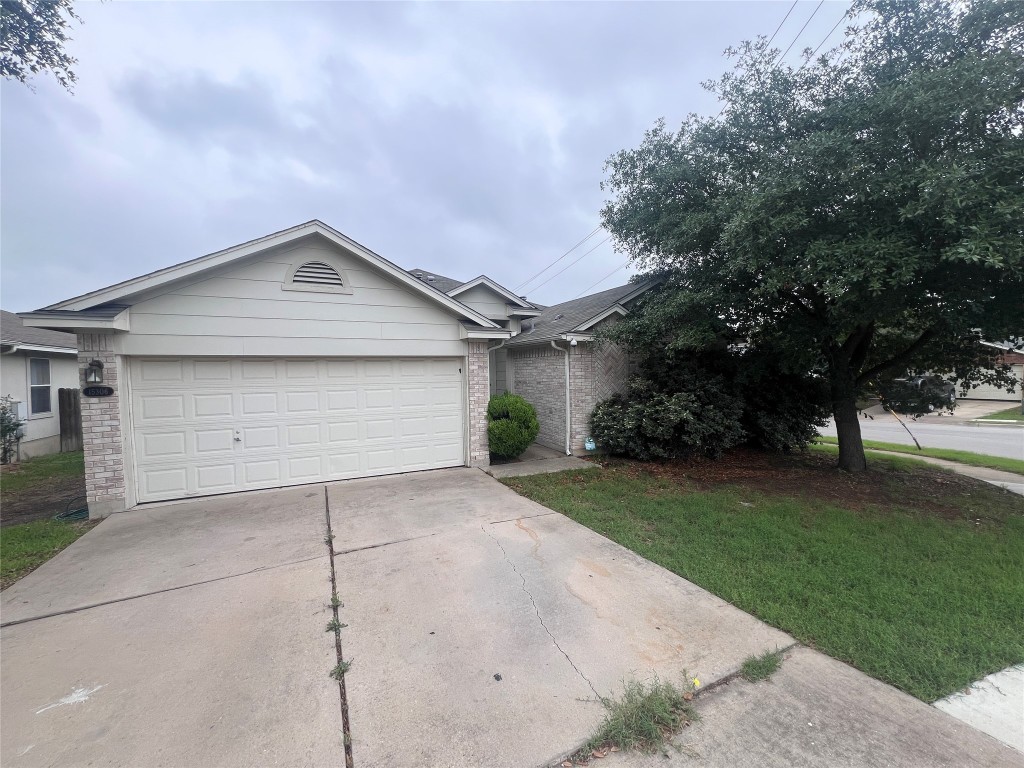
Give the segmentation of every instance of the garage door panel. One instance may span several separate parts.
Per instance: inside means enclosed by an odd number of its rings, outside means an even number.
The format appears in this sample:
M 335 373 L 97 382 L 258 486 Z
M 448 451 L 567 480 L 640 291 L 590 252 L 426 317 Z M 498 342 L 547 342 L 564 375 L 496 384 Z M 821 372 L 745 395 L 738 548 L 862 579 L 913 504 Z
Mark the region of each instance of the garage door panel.
M 167 433 L 153 432 L 144 435 L 139 448 L 143 457 L 157 459 L 183 459 L 187 457 L 186 446 L 186 433 L 181 431 Z
M 352 421 L 350 422 L 332 422 L 328 424 L 328 443 L 332 444 L 357 442 L 359 439 L 359 426 L 358 422 Z
M 252 360 L 250 359 L 241 361 L 241 378 L 245 381 L 276 381 L 278 378 L 278 361 L 271 360 L 267 361 L 261 360 Z
M 135 453 L 140 501 L 145 501 L 461 465 L 464 461 L 462 362 L 458 359 L 329 360 L 240 358 L 232 359 L 174 359 L 133 358 L 130 365 Z
M 234 447 L 234 430 L 228 426 L 223 428 L 203 429 L 196 429 L 193 434 L 194 438 L 195 456 L 200 456 L 233 451 Z
M 142 421 L 151 422 L 166 419 L 182 419 L 185 415 L 184 395 L 142 395 L 138 398 L 137 411 Z
M 321 410 L 319 392 L 315 390 L 311 391 L 290 391 L 285 393 L 284 405 L 284 409 L 287 414 L 318 414 Z
M 230 391 L 221 393 L 201 394 L 194 394 L 190 396 L 192 413 L 195 418 L 209 419 L 232 418 L 235 412 L 234 399 Z
M 194 467 L 196 477 L 195 486 L 199 493 L 209 493 L 233 490 L 237 486 L 234 462 Z
M 231 361 L 225 360 L 197 360 L 192 363 L 193 380 L 196 382 L 213 383 L 223 383 L 230 384 L 232 380 L 232 365 Z

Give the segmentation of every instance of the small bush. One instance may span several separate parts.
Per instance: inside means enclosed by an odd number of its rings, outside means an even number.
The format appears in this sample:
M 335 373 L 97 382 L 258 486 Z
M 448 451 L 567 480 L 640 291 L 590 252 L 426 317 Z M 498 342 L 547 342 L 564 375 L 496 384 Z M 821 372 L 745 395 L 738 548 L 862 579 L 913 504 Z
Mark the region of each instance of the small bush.
M 524 452 L 539 434 L 539 424 L 535 410 L 532 405 L 520 396 L 507 393 L 492 397 L 488 405 L 488 433 L 490 453 L 501 458 L 515 458 Z
M 613 454 L 628 456 L 642 460 L 680 458 L 697 453 L 716 456 L 742 442 L 745 435 L 741 425 L 742 403 L 725 393 L 722 387 L 708 386 L 703 382 L 692 391 L 682 391 L 672 394 L 656 391 L 650 383 L 638 379 L 632 383 L 626 395 L 617 395 L 598 404 L 591 416 L 592 433 L 602 448 Z

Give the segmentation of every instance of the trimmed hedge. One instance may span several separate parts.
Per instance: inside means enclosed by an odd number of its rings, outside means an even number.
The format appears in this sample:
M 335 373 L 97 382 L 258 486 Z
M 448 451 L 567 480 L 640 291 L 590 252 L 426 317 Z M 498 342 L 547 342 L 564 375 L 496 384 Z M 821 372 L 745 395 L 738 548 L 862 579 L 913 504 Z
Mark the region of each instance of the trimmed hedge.
M 489 448 L 491 454 L 503 458 L 514 458 L 522 454 L 535 439 L 539 432 L 539 424 L 534 407 L 521 396 L 505 393 L 491 398 L 487 408 Z

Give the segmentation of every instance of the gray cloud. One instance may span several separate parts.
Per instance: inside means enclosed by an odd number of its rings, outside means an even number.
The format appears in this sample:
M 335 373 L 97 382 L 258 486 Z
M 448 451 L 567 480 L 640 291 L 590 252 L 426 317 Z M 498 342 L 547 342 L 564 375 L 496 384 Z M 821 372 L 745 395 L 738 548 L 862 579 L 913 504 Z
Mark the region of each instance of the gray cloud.
M 513 286 L 567 249 L 598 224 L 603 161 L 618 148 L 635 145 L 658 116 L 677 123 L 688 111 L 715 112 L 715 101 L 698 84 L 728 68 L 721 49 L 759 33 L 772 33 L 789 2 L 712 3 L 376 4 L 345 3 L 121 4 L 82 5 L 84 25 L 75 32 L 80 84 L 74 97 L 41 79 L 36 94 L 11 82 L 2 84 L 2 298 L 5 309 L 29 309 L 274 231 L 317 216 L 404 267 L 421 266 L 466 279 L 484 271 Z M 530 297 L 548 303 L 571 297 L 625 261 L 606 245 Z M 827 4 L 800 40 L 815 46 L 845 7 Z M 787 44 L 814 6 L 799 6 L 780 35 Z

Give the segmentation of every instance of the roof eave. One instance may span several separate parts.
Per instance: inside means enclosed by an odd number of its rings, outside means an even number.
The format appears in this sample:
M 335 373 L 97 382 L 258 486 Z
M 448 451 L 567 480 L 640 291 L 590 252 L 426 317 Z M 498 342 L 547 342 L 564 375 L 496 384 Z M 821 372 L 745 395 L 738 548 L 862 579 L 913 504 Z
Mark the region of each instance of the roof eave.
M 105 318 L 91 317 L 85 314 L 74 314 L 64 311 L 59 314 L 50 313 L 45 310 L 40 310 L 33 312 L 19 313 L 25 326 L 53 330 L 77 332 L 82 331 L 86 332 L 99 330 L 106 331 L 126 332 L 130 330 L 129 311 L 125 309 L 112 318 Z

